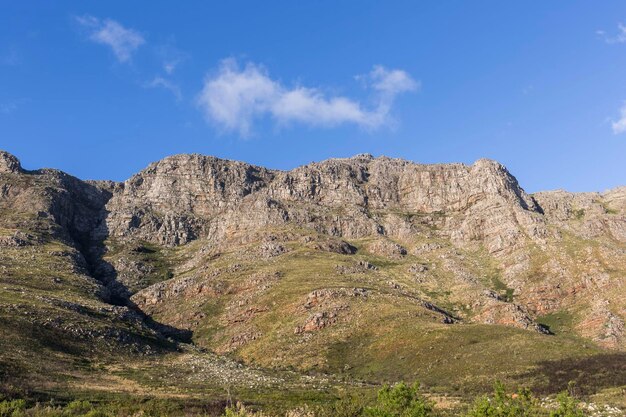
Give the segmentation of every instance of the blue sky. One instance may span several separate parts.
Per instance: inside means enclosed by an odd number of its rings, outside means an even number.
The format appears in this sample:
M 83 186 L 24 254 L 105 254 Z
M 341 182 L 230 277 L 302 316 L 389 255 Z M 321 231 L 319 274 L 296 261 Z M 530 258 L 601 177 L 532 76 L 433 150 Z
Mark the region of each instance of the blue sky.
M 364 152 L 424 162 L 472 162 L 482 156 L 502 161 L 528 191 L 562 188 L 573 191 L 603 190 L 626 184 L 626 78 L 626 22 L 626 5 L 621 1 L 522 2 L 482 1 L 465 2 L 361 1 L 183 2 L 29 2 L 0 2 L 0 147 L 18 155 L 26 168 L 56 167 L 82 178 L 123 180 L 152 162 L 170 154 L 198 152 L 283 169 L 332 157 L 342 157 Z

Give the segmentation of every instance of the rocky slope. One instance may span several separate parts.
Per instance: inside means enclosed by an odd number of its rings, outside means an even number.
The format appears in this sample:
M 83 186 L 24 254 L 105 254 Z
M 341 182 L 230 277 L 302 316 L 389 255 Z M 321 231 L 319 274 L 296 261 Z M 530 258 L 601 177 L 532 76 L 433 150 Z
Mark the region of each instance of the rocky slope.
M 17 318 L 23 311 L 29 325 L 57 330 L 70 343 L 101 338 L 114 350 L 131 344 L 137 351 L 155 352 L 168 347 L 170 336 L 259 366 L 351 374 L 360 378 L 427 377 L 432 374 L 451 382 L 472 375 L 491 379 L 498 369 L 521 373 L 539 362 L 626 350 L 626 187 L 602 193 L 573 194 L 561 191 L 527 194 L 501 163 L 482 159 L 469 166 L 461 164 L 422 165 L 403 160 L 363 155 L 314 163 L 284 172 L 201 155 L 176 155 L 152 164 L 123 183 L 82 181 L 56 170 L 24 171 L 15 157 L 3 151 L 0 155 L 0 310 L 6 320 L 2 332 L 24 336 Z M 432 350 L 437 343 L 448 350 Z M 398 365 L 399 357 L 410 367 Z

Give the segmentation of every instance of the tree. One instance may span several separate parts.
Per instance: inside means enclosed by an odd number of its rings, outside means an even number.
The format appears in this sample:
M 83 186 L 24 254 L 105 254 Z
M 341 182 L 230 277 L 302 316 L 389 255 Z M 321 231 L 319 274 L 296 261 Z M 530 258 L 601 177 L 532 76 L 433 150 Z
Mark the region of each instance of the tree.
M 557 396 L 557 400 L 559 404 L 558 409 L 551 412 L 549 417 L 585 417 L 585 413 L 580 407 L 580 403 L 566 391 L 561 393 Z
M 468 412 L 467 417 L 536 417 L 539 413 L 539 408 L 536 400 L 529 389 L 524 388 L 519 390 L 516 394 L 508 395 L 504 386 L 500 381 L 495 383 L 493 397 L 483 396 L 476 400 Z
M 398 383 L 392 387 L 386 384 L 378 393 L 377 400 L 375 406 L 366 408 L 365 412 L 366 416 L 373 417 L 428 417 L 433 415 L 433 404 L 419 394 L 419 383 L 409 386 L 403 383 Z

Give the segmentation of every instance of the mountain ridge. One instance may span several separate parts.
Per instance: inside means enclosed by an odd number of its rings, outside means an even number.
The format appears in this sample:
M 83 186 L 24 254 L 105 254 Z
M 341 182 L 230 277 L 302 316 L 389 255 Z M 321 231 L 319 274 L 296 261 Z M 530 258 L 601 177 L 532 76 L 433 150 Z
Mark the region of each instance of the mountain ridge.
M 0 251 L 2 288 L 0 302 L 5 334 L 22 341 L 19 326 L 47 329 L 58 340 L 88 356 L 114 352 L 125 355 L 169 356 L 186 344 L 265 369 L 315 371 L 373 380 L 417 377 L 431 385 L 449 386 L 473 374 L 480 385 L 494 375 L 483 366 L 488 360 L 500 376 L 509 378 L 506 367 L 519 379 L 540 362 L 603 356 L 626 350 L 626 306 L 621 295 L 626 286 L 626 186 L 602 193 L 573 193 L 554 191 L 527 194 L 515 178 L 501 163 L 483 158 L 472 164 L 419 164 L 401 159 L 364 155 L 326 160 L 283 171 L 197 154 L 174 155 L 155 162 L 124 181 L 84 181 L 54 169 L 24 170 L 15 156 L 0 151 Z M 0 357 L 0 365 L 30 367 L 16 351 Z M 432 340 L 447 346 L 449 356 L 432 349 Z M 48 342 L 37 336 L 28 336 L 48 350 Z M 59 364 L 73 357 L 60 350 Z M 408 365 L 397 364 L 401 355 Z
M 508 171 L 504 165 L 495 159 L 487 158 L 480 158 L 472 163 L 457 162 L 437 163 L 423 163 L 401 158 L 390 157 L 383 155 L 375 156 L 369 153 L 361 153 L 348 157 L 342 157 L 330 158 L 319 161 L 315 161 L 289 169 L 268 168 L 255 164 L 239 160 L 220 157 L 198 153 L 181 153 L 169 155 L 148 164 L 145 168 L 140 170 L 125 180 L 94 179 L 82 178 L 55 168 L 39 168 L 32 170 L 27 170 L 23 168 L 20 161 L 16 155 L 4 150 L 0 150 L 0 169 L 6 172 L 10 172 L 13 170 L 25 172 L 35 172 L 41 170 L 51 170 L 61 172 L 85 182 L 100 183 L 122 184 L 129 179 L 156 164 L 165 160 L 189 156 L 208 158 L 218 161 L 246 164 L 252 167 L 261 168 L 275 172 L 288 172 L 313 165 L 336 161 L 348 161 L 360 159 L 371 160 L 377 159 L 392 160 L 423 166 L 459 166 L 470 167 L 481 161 L 492 162 L 500 165 Z M 571 194 L 585 194 L 592 193 L 605 194 L 613 192 L 622 191 L 626 186 L 616 186 L 600 191 L 571 191 L 560 188 L 536 191 L 528 194 L 565 192 Z

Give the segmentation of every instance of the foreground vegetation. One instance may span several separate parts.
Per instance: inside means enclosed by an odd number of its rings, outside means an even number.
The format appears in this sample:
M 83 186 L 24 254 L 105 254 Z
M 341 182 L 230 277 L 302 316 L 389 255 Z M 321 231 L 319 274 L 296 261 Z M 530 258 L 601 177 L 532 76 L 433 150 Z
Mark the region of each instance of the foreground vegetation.
M 507 392 L 503 384 L 497 381 L 492 394 L 477 398 L 469 406 L 452 411 L 438 408 L 434 402 L 420 392 L 418 384 L 408 385 L 404 383 L 399 383 L 392 386 L 386 385 L 378 391 L 376 398 L 369 399 L 352 394 L 347 394 L 329 404 L 313 406 L 306 405 L 278 414 L 272 414 L 237 403 L 218 407 L 210 406 L 183 406 L 174 402 L 160 400 L 94 403 L 84 400 L 76 400 L 64 405 L 59 405 L 52 403 L 29 403 L 24 399 L 5 400 L 0 403 L 0 417 L 119 417 L 130 416 L 155 417 L 178 416 L 269 417 L 273 416 L 298 417 L 445 417 L 449 416 L 480 417 L 614 417 L 622 416 L 622 411 L 611 407 L 600 408 L 583 403 L 571 394 L 575 391 L 573 386 L 553 398 L 538 398 L 529 389 L 523 388 L 513 393 Z

